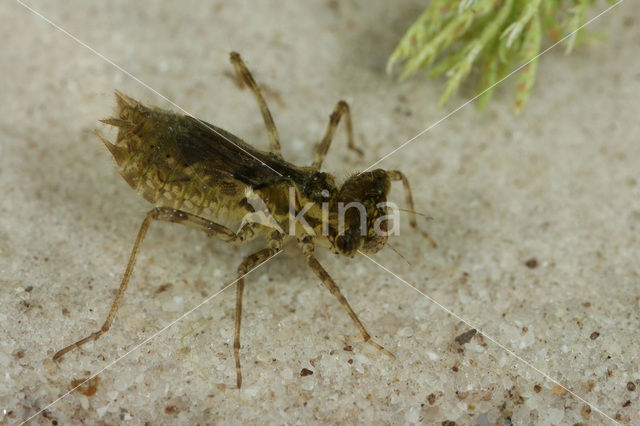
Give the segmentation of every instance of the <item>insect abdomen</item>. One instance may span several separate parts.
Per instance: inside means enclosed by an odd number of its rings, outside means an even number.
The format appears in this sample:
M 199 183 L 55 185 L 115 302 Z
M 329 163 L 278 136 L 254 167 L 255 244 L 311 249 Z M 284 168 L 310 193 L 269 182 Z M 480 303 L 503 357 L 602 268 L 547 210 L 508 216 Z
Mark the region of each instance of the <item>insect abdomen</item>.
M 115 145 L 101 138 L 114 157 L 120 172 L 129 185 L 150 202 L 159 207 L 168 207 L 181 210 L 214 220 L 226 222 L 222 216 L 242 217 L 247 210 L 239 206 L 239 198 L 243 198 L 244 188 L 240 188 L 238 181 L 225 179 L 210 172 L 204 172 L 202 163 L 196 161 L 186 162 L 176 142 L 176 134 L 181 131 L 186 118 L 167 111 L 149 108 L 119 92 L 115 92 L 118 105 L 117 116 L 101 121 L 119 128 Z

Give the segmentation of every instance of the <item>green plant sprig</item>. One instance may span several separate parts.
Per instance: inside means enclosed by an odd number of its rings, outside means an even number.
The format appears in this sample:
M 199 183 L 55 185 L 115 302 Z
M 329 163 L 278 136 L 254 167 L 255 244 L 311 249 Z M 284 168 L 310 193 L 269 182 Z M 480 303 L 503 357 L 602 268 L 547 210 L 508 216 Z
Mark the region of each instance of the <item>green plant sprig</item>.
M 489 89 L 478 100 L 477 106 L 481 109 L 485 107 L 493 95 L 493 85 L 517 67 L 530 61 L 518 74 L 516 81 L 515 110 L 519 110 L 526 104 L 534 84 L 543 35 L 547 34 L 554 41 L 571 34 L 566 43 L 566 53 L 571 52 L 574 47 L 584 39 L 583 31 L 578 29 L 586 23 L 588 9 L 598 0 L 434 0 L 407 31 L 389 59 L 386 72 L 392 73 L 394 65 L 402 64 L 400 79 L 404 79 L 421 70 L 426 70 L 429 76 L 435 78 L 443 75 L 448 79 L 439 104 L 445 104 L 472 72 L 477 71 L 477 88 L 479 92 Z M 608 0 L 612 5 L 615 0 Z

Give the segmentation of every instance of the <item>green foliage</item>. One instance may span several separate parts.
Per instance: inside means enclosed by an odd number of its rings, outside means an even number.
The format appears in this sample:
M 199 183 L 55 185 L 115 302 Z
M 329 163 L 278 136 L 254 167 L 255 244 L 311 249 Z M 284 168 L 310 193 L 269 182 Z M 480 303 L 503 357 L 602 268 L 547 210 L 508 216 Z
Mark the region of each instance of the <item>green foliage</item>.
M 434 78 L 444 75 L 448 80 L 440 101 L 441 106 L 458 90 L 461 84 L 472 72 L 477 70 L 477 83 L 479 92 L 489 89 L 478 100 L 477 106 L 481 109 L 490 101 L 494 89 L 493 85 L 517 67 L 530 61 L 517 75 L 515 109 L 520 110 L 526 103 L 534 83 L 543 34 L 556 41 L 568 36 L 565 52 L 569 53 L 584 36 L 580 27 L 586 23 L 588 9 L 598 0 L 432 0 L 428 7 L 408 30 L 389 59 L 386 71 L 391 73 L 395 64 L 402 63 L 401 79 L 407 78 L 420 70 L 426 70 L 428 75 Z

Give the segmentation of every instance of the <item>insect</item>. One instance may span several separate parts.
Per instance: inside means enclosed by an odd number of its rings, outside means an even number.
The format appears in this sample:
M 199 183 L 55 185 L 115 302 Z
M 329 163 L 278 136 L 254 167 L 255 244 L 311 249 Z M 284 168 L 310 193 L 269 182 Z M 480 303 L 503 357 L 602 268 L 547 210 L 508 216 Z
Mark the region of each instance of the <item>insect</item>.
M 338 102 L 334 109 L 324 136 L 315 149 L 315 157 L 311 166 L 301 168 L 282 159 L 278 133 L 270 112 L 258 86 L 238 53 L 232 51 L 230 58 L 239 84 L 250 89 L 260 108 L 270 141 L 270 152 L 265 152 L 254 148 L 229 132 L 195 118 L 144 105 L 116 90 L 117 116 L 100 121 L 118 128 L 117 141 L 113 144 L 96 132 L 116 161 L 120 173 L 127 183 L 154 206 L 146 215 L 137 234 L 119 289 L 104 323 L 99 330 L 57 352 L 53 357 L 55 362 L 68 352 L 98 338 L 110 329 L 127 288 L 141 244 L 151 223 L 155 221 L 178 223 L 192 227 L 230 243 L 241 243 L 257 238 L 265 240 L 265 247 L 245 257 L 237 270 L 234 351 L 237 387 L 241 388 L 240 338 L 244 276 L 250 270 L 278 253 L 287 239 L 295 238 L 310 268 L 344 307 L 359 330 L 364 340 L 389 356 L 394 355 L 374 341 L 334 281 L 314 256 L 315 247 L 324 247 L 339 255 L 352 257 L 359 252 L 374 253 L 381 249 L 387 242 L 386 202 L 392 181 L 401 181 L 404 187 L 411 227 L 418 230 L 408 179 L 399 171 L 372 170 L 351 176 L 341 186 L 337 185 L 333 176 L 320 170 L 341 118 L 345 117 L 349 148 L 362 156 L 362 151 L 354 146 L 349 106 L 343 101 Z M 361 206 L 355 209 L 344 209 L 344 203 Z

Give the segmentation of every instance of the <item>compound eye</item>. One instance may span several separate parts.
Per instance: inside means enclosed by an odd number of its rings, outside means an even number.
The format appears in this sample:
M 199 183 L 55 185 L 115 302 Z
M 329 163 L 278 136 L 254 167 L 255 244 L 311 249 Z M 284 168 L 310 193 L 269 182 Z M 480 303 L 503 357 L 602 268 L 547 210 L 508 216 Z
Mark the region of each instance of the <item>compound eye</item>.
M 337 237 L 335 241 L 336 246 L 341 253 L 348 254 L 354 253 L 358 246 L 358 240 L 352 236 L 348 234 L 344 234 Z
M 341 235 L 336 238 L 336 247 L 340 250 L 338 251 L 344 252 L 348 250 L 348 244 L 349 246 L 348 239 L 344 236 L 346 235 Z
M 363 246 L 363 251 L 369 253 L 375 253 L 381 249 L 385 246 L 387 240 L 387 236 L 376 236 L 374 237 L 368 238 L 365 242 Z
M 384 170 L 380 169 L 377 169 L 372 172 L 376 180 L 380 181 L 385 179 L 387 175 L 387 174 Z

